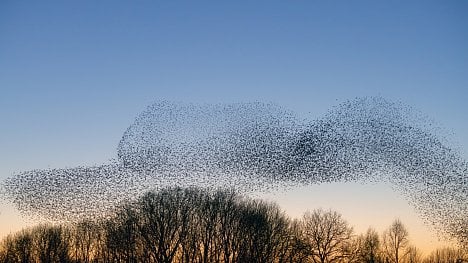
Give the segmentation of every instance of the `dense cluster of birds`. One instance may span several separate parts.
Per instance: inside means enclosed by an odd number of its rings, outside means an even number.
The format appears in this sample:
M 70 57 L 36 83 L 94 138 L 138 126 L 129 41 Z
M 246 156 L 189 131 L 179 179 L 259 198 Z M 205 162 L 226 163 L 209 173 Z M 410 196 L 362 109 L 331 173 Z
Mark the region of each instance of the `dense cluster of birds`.
M 323 118 L 314 121 L 302 120 L 294 113 L 277 105 L 267 103 L 199 104 L 160 102 L 148 107 L 125 132 L 118 146 L 118 159 L 102 166 L 27 171 L 13 176 L 3 182 L 3 192 L 23 213 L 50 220 L 74 220 L 102 216 L 121 204 L 134 199 L 147 191 L 169 186 L 219 188 L 232 188 L 243 193 L 283 189 L 289 186 L 330 182 L 343 182 L 383 180 L 392 183 L 408 200 L 425 220 L 446 235 L 457 240 L 464 245 L 468 245 L 468 164 L 427 121 L 407 106 L 378 97 L 366 97 L 347 101 L 329 111 Z

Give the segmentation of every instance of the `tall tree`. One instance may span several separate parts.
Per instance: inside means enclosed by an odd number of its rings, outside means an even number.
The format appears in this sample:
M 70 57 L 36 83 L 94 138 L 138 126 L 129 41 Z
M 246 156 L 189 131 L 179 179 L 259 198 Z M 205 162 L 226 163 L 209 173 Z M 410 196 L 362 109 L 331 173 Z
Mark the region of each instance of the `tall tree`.
M 261 201 L 246 201 L 240 210 L 239 233 L 238 239 L 242 242 L 240 242 L 238 261 L 243 262 L 278 262 L 278 259 L 284 258 L 288 248 L 284 246 L 287 242 L 289 238 L 289 221 L 281 210 L 274 204 Z
M 99 253 L 101 250 L 101 244 L 103 240 L 103 230 L 100 225 L 95 222 L 89 220 L 85 220 L 77 223 L 73 225 L 72 231 L 71 244 L 71 252 L 73 260 L 80 262 L 87 263 L 91 262 L 99 257 Z
M 158 192 L 150 192 L 143 196 L 138 203 L 138 207 L 140 215 L 138 226 L 142 244 L 146 248 L 145 250 L 148 254 L 144 256 L 148 258 L 150 262 L 162 262 L 166 263 L 173 262 L 181 245 L 189 232 L 189 228 L 191 209 L 193 209 L 186 200 L 189 191 L 179 188 L 165 189 Z
M 137 257 L 137 246 L 139 234 L 137 225 L 139 220 L 137 210 L 136 212 L 132 206 L 126 206 L 121 209 L 117 215 L 104 223 L 105 235 L 105 248 L 102 254 L 102 256 L 105 260 L 115 262 L 135 262 Z
M 408 239 L 408 232 L 406 228 L 400 220 L 396 219 L 386 231 L 384 231 L 383 236 L 384 252 L 385 250 L 386 258 L 387 260 L 393 263 L 399 263 L 404 255 L 403 253 L 408 245 L 409 240 Z
M 2 244 L 2 262 L 34 262 L 34 247 L 32 235 L 30 230 L 23 230 L 16 234 L 9 235 L 3 239 Z
M 365 263 L 375 263 L 380 262 L 380 242 L 378 233 L 373 229 L 369 228 L 366 233 L 366 234 L 360 236 L 359 261 Z
M 319 209 L 312 212 L 306 212 L 303 217 L 302 228 L 303 226 L 303 235 L 309 246 L 309 258 L 316 263 L 328 263 L 339 262 L 348 257 L 347 251 L 350 245 L 353 230 L 341 216 L 340 214 L 334 211 L 326 211 Z
M 39 225 L 32 230 L 32 234 L 34 242 L 34 249 L 36 253 L 36 260 L 39 262 L 49 263 L 56 262 L 69 262 L 70 236 L 69 230 L 65 227 L 61 226 Z

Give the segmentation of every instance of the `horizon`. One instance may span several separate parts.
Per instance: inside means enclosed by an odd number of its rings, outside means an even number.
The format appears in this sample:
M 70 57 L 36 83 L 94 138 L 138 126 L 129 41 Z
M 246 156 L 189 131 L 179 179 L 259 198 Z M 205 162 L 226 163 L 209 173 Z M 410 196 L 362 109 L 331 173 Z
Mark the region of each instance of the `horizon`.
M 358 179 L 357 181 L 343 182 L 294 183 L 289 186 L 266 185 L 266 189 L 273 186 L 272 190 L 249 191 L 244 195 L 277 203 L 291 218 L 301 218 L 305 212 L 320 208 L 336 211 L 343 215 L 344 219 L 349 221 L 350 225 L 356 230 L 354 234 L 362 234 L 369 228 L 375 228 L 380 234 L 389 226 L 390 222 L 398 218 L 408 227 L 411 244 L 415 244 L 426 256 L 435 249 L 447 246 L 456 246 L 455 242 L 444 239 L 447 238 L 438 235 L 443 234 L 421 218 L 422 215 L 415 212 L 417 207 L 410 205 L 411 200 L 386 179 L 385 171 L 376 171 L 385 177 L 378 176 L 373 179 Z M 52 207 L 42 209 L 35 211 L 29 211 L 22 208 L 25 217 L 33 220 L 31 222 L 18 220 L 21 216 L 10 208 L 4 216 L 10 219 L 10 232 L 2 230 L 2 236 L 11 233 L 11 229 L 18 231 L 22 224 L 31 225 L 37 224 L 37 220 L 43 213 L 47 214 Z M 59 168 L 46 168 L 45 173 L 57 173 L 57 179 L 62 176 Z M 90 167 L 99 167 L 99 165 L 116 165 L 109 161 L 102 164 L 94 164 Z M 26 207 L 28 201 L 21 203 L 16 202 L 16 206 Z M 309 120 L 304 126 L 308 126 L 318 120 Z M 422 123 L 422 125 L 428 125 L 437 132 L 438 128 L 431 127 L 432 123 Z M 146 189 L 159 188 L 155 181 L 155 186 L 149 185 Z M 37 176 L 41 177 L 41 170 L 36 170 Z M 160 116 L 162 123 L 166 117 Z M 43 219 L 38 222 L 47 222 L 47 219 Z M 72 167 L 62 167 L 67 169 L 75 169 Z M 237 188 L 242 187 L 237 181 Z M 229 187 L 229 182 L 227 185 L 218 187 Z M 82 201 L 82 205 L 86 205 L 86 201 Z M 59 216 L 57 223 L 62 221 Z M 36 185 L 42 183 L 33 181 Z M 139 116 L 136 120 L 142 121 Z M 214 181 L 217 175 L 213 174 Z M 46 188 L 41 191 L 48 192 Z M 260 186 L 262 181 L 257 181 Z M 116 191 L 121 192 L 125 188 Z M 192 104 L 180 104 L 184 105 L 194 105 Z M 204 126 L 202 121 L 200 125 Z M 121 139 L 119 144 L 123 143 Z M 77 173 L 70 170 L 71 173 Z M 26 188 L 31 190 L 30 186 Z
M 464 161 L 468 160 L 468 124 L 466 120 L 468 95 L 468 19 L 468 2 L 413 1 L 402 3 L 363 1 L 348 3 L 309 2 L 287 3 L 278 1 L 222 3 L 211 1 L 200 3 L 177 1 L 166 3 L 144 1 L 137 3 L 116 3 L 112 1 L 65 3 L 60 1 L 20 2 L 7 1 L 0 4 L 0 119 L 2 126 L 0 140 L 0 185 L 8 178 L 26 171 L 98 166 L 117 160 L 117 149 L 124 133 L 141 113 L 156 101 L 172 101 L 199 104 L 222 104 L 250 102 L 272 102 L 296 113 L 299 119 L 312 121 L 320 119 L 344 102 L 363 97 L 380 97 L 407 105 L 429 120 L 441 141 Z M 291 191 L 260 195 L 276 202 L 290 215 L 297 217 L 308 209 L 333 208 L 361 233 L 368 224 L 375 224 L 379 233 L 397 217 L 406 225 L 416 246 L 426 247 L 426 253 L 449 242 L 441 241 L 410 204 L 407 198 L 387 183 L 365 184 L 340 182 L 333 185 L 319 184 L 298 187 Z M 5 200 L 0 201 L 0 237 L 32 224 Z M 376 200 L 383 202 L 392 209 L 380 209 Z M 374 223 L 362 218 L 360 214 L 377 218 Z M 329 192 L 334 198 L 323 198 Z M 366 204 L 362 208 L 350 204 Z

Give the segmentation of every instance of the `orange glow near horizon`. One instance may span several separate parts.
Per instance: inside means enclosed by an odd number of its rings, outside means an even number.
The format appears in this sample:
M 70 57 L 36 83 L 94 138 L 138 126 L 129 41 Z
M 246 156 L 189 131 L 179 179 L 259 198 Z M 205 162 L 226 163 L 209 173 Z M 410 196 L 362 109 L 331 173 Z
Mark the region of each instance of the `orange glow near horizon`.
M 255 197 L 278 203 L 290 218 L 301 218 L 304 212 L 318 208 L 329 209 L 339 212 L 343 217 L 353 228 L 356 235 L 365 233 L 369 227 L 373 228 L 381 235 L 384 230 L 390 226 L 394 219 L 399 218 L 409 231 L 410 244 L 415 246 L 426 256 L 433 250 L 444 247 L 452 247 L 456 244 L 441 239 L 436 231 L 422 221 L 404 198 L 392 190 L 390 186 L 383 183 L 328 183 L 324 184 L 295 187 L 290 189 L 273 193 L 255 193 Z M 33 226 L 39 222 L 25 218 L 11 205 L 3 204 L 0 220 L 2 224 L 0 228 L 0 239 L 23 228 Z
M 262 198 L 276 202 L 284 209 L 289 216 L 293 218 L 301 218 L 304 212 L 308 210 L 313 210 L 317 208 L 330 209 L 341 213 L 343 217 L 354 229 L 355 234 L 361 234 L 366 232 L 369 227 L 374 228 L 381 236 L 385 229 L 387 229 L 396 218 L 400 219 L 407 229 L 409 233 L 410 244 L 416 246 L 426 256 L 432 251 L 439 248 L 456 245 L 451 242 L 443 240 L 437 232 L 430 226 L 424 223 L 412 207 L 408 203 L 405 198 L 396 192 L 388 185 L 384 183 L 328 183 L 324 184 L 297 187 L 288 191 L 272 194 L 263 195 Z

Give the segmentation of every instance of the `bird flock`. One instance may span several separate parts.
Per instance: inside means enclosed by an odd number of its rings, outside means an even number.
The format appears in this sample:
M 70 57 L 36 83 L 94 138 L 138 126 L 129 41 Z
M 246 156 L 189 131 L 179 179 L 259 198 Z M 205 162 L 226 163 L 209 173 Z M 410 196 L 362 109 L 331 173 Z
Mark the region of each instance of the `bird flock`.
M 25 215 L 56 221 L 73 221 L 104 216 L 122 204 L 133 200 L 147 191 L 172 186 L 188 187 L 193 186 L 211 189 L 228 188 L 246 194 L 262 191 L 278 191 L 294 185 L 303 185 L 327 182 L 384 181 L 391 183 L 409 202 L 423 219 L 446 237 L 454 239 L 464 246 L 468 246 L 468 163 L 421 114 L 416 113 L 411 107 L 379 97 L 364 97 L 347 101 L 330 110 L 325 116 L 316 120 L 302 120 L 292 111 L 271 103 L 195 104 L 162 101 L 149 106 L 125 132 L 117 147 L 117 159 L 99 166 L 87 166 L 65 169 L 32 170 L 13 175 L 3 182 L 3 194 Z

